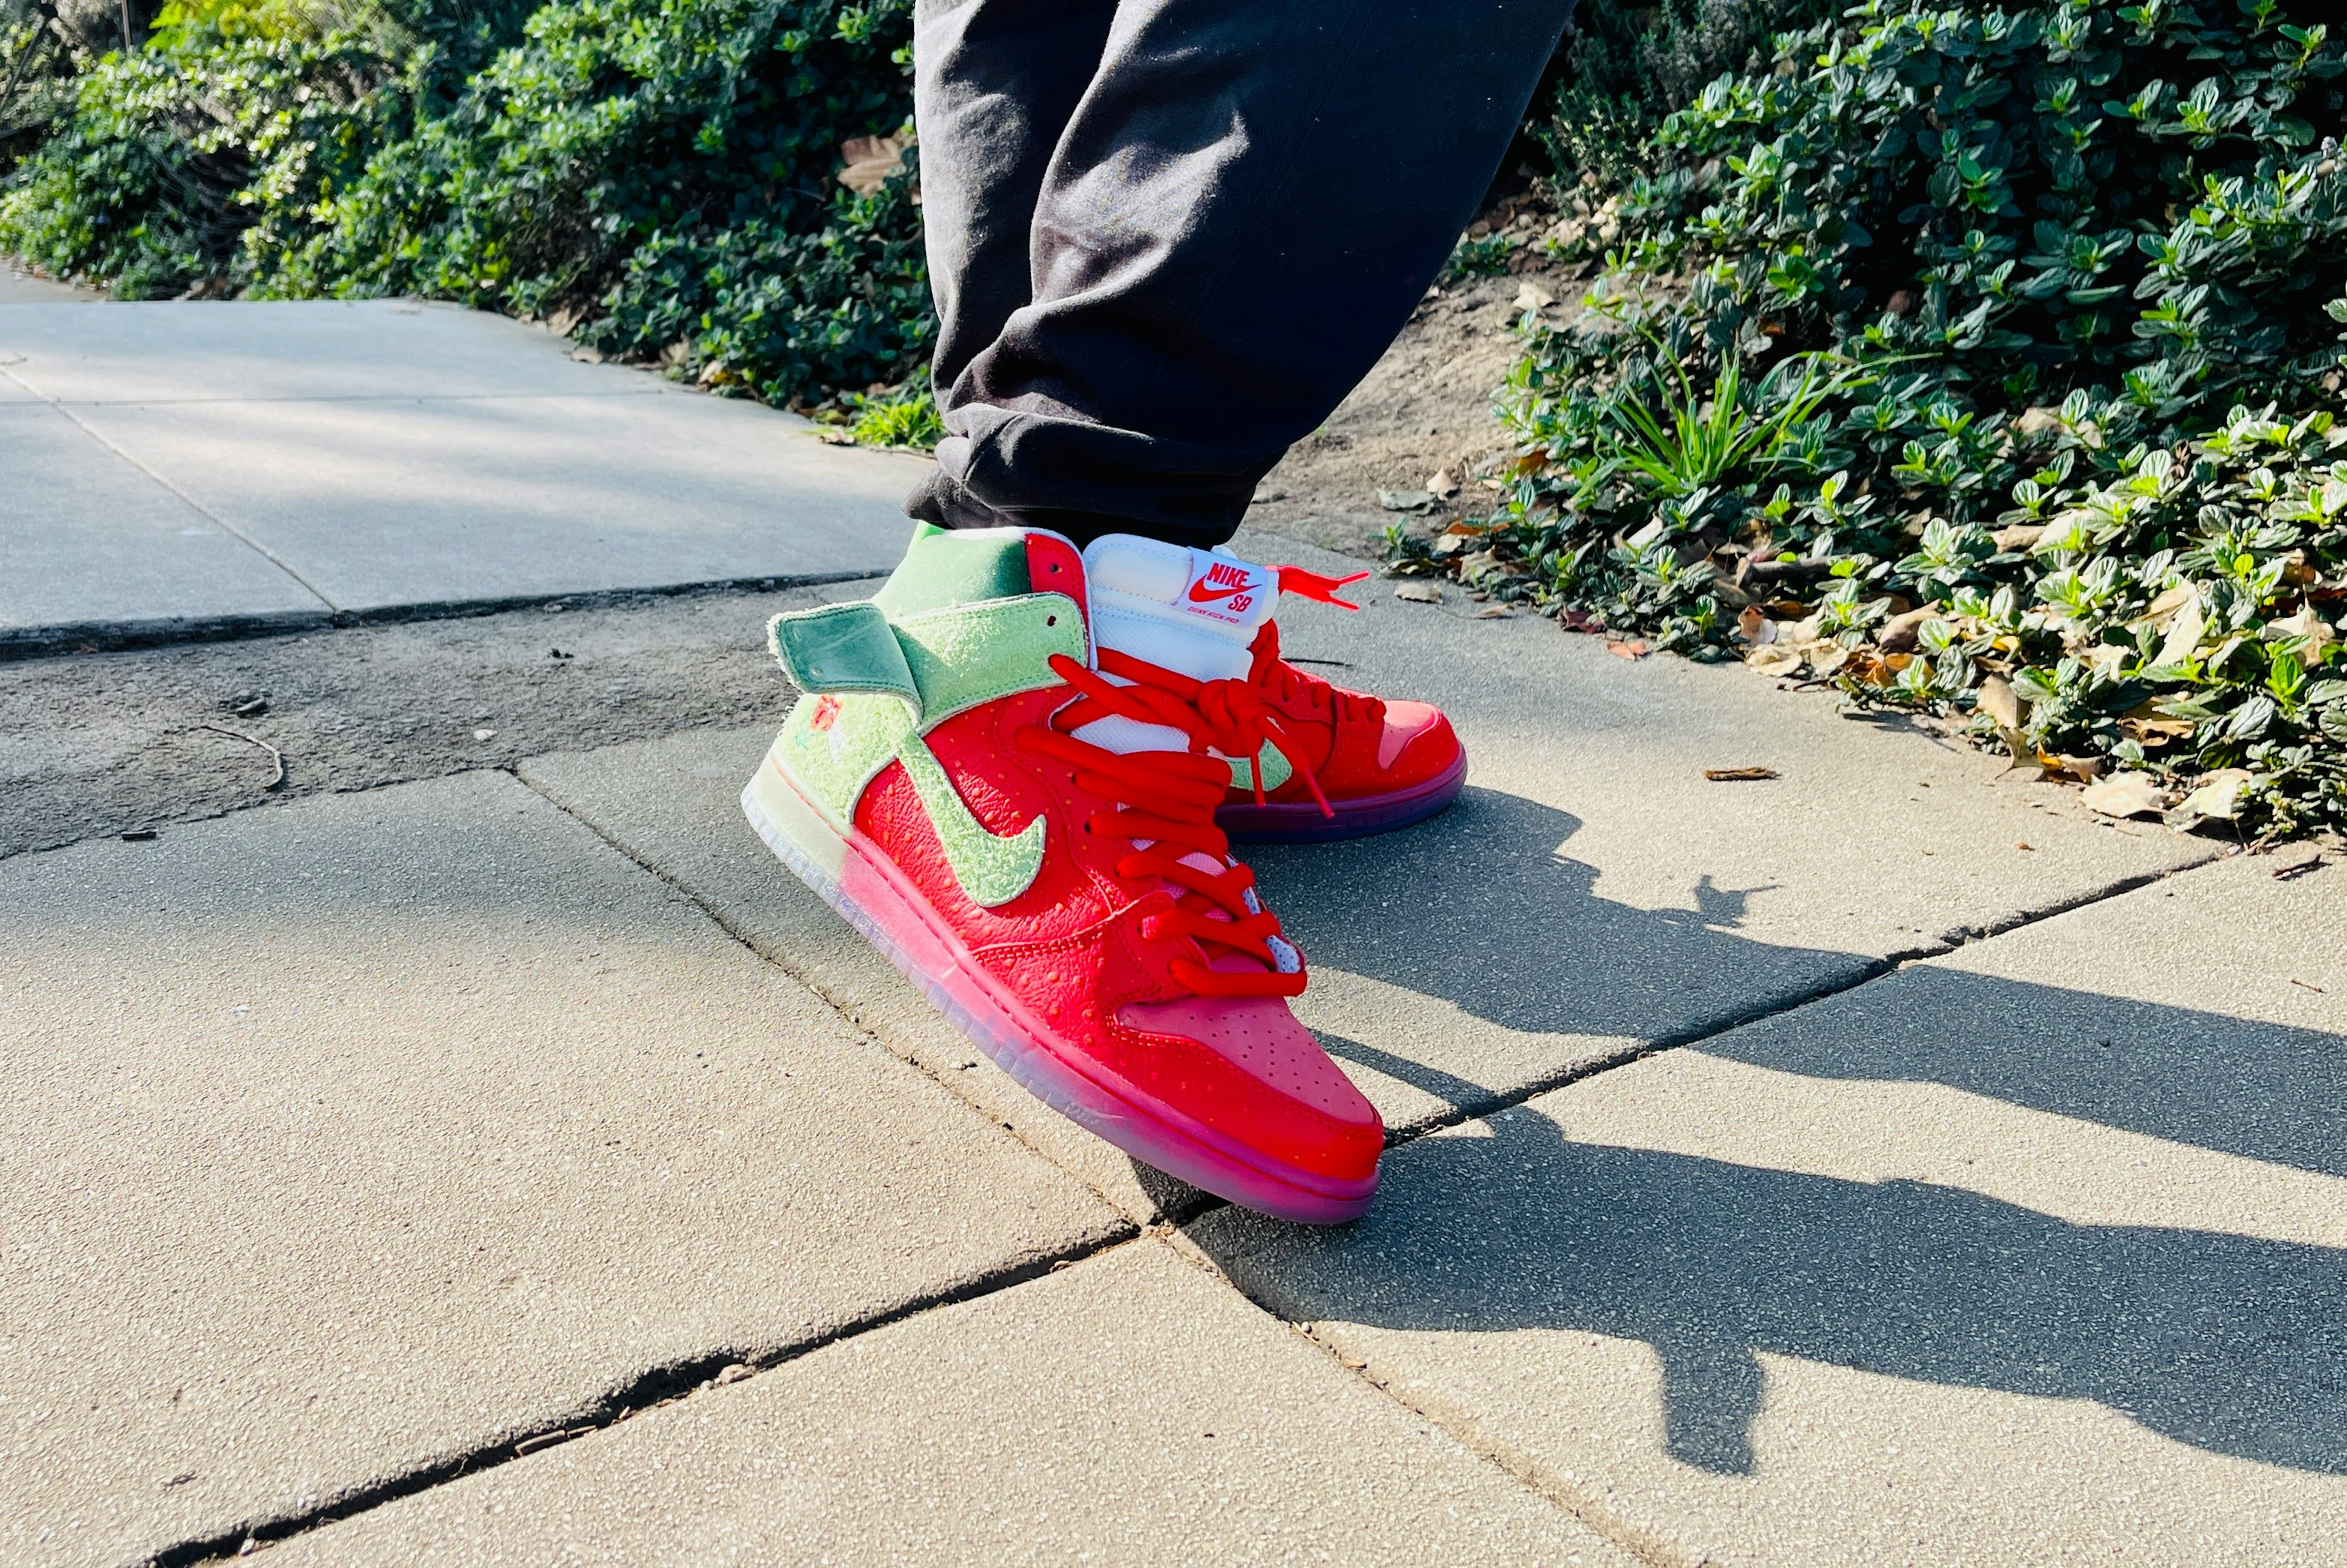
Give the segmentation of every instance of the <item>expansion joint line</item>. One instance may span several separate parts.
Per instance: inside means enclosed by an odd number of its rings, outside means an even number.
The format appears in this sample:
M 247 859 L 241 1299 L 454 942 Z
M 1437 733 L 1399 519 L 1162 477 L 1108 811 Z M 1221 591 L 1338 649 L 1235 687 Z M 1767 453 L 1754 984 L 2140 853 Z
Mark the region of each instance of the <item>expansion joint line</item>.
M 183 503 L 204 518 L 274 565 L 304 591 L 312 595 L 329 614 L 336 613 L 337 607 L 315 586 L 291 565 L 250 535 L 202 504 L 186 491 L 99 432 L 60 400 L 44 393 L 2 367 L 0 372 L 113 455 Z
M 277 1544 L 579 1438 L 610 1429 L 641 1414 L 685 1400 L 721 1385 L 742 1381 L 827 1348 L 941 1307 L 980 1300 L 1130 1244 L 1143 1233 L 1131 1230 L 1051 1251 L 941 1291 L 925 1294 L 878 1313 L 800 1340 L 762 1350 L 715 1350 L 650 1369 L 589 1405 L 457 1455 L 355 1490 L 328 1503 L 173 1545 L 146 1559 L 145 1568 L 197 1568 L 238 1558 L 256 1547 Z

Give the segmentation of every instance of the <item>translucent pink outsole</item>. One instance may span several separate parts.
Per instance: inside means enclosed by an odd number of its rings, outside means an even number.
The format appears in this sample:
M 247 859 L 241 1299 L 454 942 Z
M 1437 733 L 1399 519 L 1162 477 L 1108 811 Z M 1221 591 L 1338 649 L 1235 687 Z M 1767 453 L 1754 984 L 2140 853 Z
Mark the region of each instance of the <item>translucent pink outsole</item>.
M 1268 1170 L 1263 1157 L 1094 1066 L 1080 1066 L 1073 1051 L 1059 1046 L 1052 1030 L 983 972 L 957 938 L 928 915 L 909 883 L 885 858 L 861 846 L 858 833 L 840 839 L 770 760 L 742 794 L 744 815 L 774 855 L 921 989 L 932 1004 L 1010 1077 L 1037 1099 L 1135 1159 L 1222 1198 L 1280 1219 L 1312 1225 L 1339 1224 L 1367 1210 L 1377 1188 L 1377 1174 L 1349 1184 L 1291 1170 Z M 790 792 L 802 833 L 822 832 L 841 866 L 835 877 L 770 814 L 758 796 L 762 783 Z
M 1409 789 L 1334 804 L 1335 816 L 1325 816 L 1314 802 L 1235 803 L 1218 807 L 1214 820 L 1233 842 L 1268 843 L 1311 843 L 1358 837 L 1398 829 L 1431 817 L 1449 806 L 1462 788 L 1467 760 L 1462 753 L 1442 774 Z

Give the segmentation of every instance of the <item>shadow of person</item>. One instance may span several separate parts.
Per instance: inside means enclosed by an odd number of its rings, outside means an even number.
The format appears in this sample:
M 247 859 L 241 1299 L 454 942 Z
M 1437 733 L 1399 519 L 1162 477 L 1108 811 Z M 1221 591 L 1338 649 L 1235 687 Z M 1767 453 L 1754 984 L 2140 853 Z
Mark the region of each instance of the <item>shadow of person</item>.
M 2333 1174 L 2347 1174 L 2347 1050 L 2338 1035 L 1920 965 L 1881 979 L 1861 994 L 1877 1004 L 1864 1026 L 1852 1024 L 1857 998 L 1828 1002 L 1760 1030 L 1720 1032 L 1867 978 L 1883 967 L 1874 956 L 1755 941 L 1738 932 L 1752 889 L 1720 888 L 1706 875 L 1688 891 L 1694 909 L 1642 909 L 1597 896 L 1594 869 L 1563 856 L 1581 823 L 1566 812 L 1473 786 L 1443 815 L 1401 832 L 1352 843 L 1250 849 L 1269 901 L 1317 972 L 1343 971 L 1450 1003 L 1468 1014 L 1520 1033 L 1667 1044 L 1704 1038 L 1706 1050 L 1759 1065 L 1821 1077 L 1931 1081 L 2060 1114 Z M 1401 1063 L 1436 1070 L 1438 1078 L 1393 1076 L 1473 1096 L 1449 1102 L 1471 1114 L 1586 1061 L 1555 1041 L 1478 1041 L 1471 1051 L 1419 1020 L 1397 1019 L 1389 1032 L 1379 1019 L 1349 1018 L 1333 1027 Z M 1344 1039 L 1324 1036 L 1334 1054 L 1348 1055 Z
M 1690 891 L 1695 909 L 1643 909 L 1596 896 L 1596 870 L 1561 853 L 1582 823 L 1570 814 L 1501 792 L 1470 786 L 1442 815 L 1390 835 L 1328 845 L 1248 846 L 1246 852 L 1271 904 L 1314 968 L 1345 970 L 1450 1001 L 1474 1016 L 1514 1030 L 1663 1040 L 1706 1032 L 1865 976 L 1879 961 L 1865 955 L 1758 942 L 1735 934 L 1753 889 L 1719 888 L 1707 875 Z
M 2179 1227 L 2080 1225 L 1971 1192 L 1903 1180 L 1867 1184 L 1643 1149 L 1573 1143 L 1539 1110 L 1521 1105 L 1465 1132 L 1419 1140 L 1392 1156 L 1376 1209 L 1350 1228 L 1314 1233 L 1233 1211 L 1208 1216 L 1192 1234 L 1241 1286 L 1284 1317 L 1450 1333 L 1550 1327 L 1645 1341 L 1660 1360 L 1665 1449 L 1676 1459 L 1717 1473 L 1750 1473 L 1766 1352 L 1911 1379 L 2099 1402 L 2162 1434 L 2208 1450 L 2311 1471 L 2347 1471 L 2347 1252 Z

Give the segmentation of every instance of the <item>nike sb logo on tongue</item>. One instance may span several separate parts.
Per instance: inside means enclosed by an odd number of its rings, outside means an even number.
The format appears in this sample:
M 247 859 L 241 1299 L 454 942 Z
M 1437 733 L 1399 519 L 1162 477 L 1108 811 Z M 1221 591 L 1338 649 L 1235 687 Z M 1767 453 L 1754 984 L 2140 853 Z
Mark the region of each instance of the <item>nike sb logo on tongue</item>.
M 1276 593 L 1275 579 L 1267 569 L 1202 551 L 1191 551 L 1191 575 L 1184 592 L 1176 602 L 1178 608 L 1233 626 L 1249 626 L 1260 619 L 1256 612 L 1267 595 Z

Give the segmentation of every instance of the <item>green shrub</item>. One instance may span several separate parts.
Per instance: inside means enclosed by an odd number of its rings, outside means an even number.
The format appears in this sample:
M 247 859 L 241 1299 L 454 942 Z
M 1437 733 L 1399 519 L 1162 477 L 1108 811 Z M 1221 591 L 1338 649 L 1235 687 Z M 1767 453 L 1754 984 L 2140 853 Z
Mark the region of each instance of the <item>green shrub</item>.
M 1835 0 L 1582 0 L 1559 60 L 1558 83 L 1528 128 L 1552 156 L 1560 184 L 1585 172 L 1615 181 L 1648 167 L 1655 130 L 1671 111 L 1692 101 L 1704 86 L 1724 72 L 1738 68 L 1778 31 L 1816 25 L 1840 9 Z
M 530 16 L 525 40 L 477 74 L 455 106 L 373 159 L 363 176 L 320 208 L 321 230 L 269 259 L 264 289 L 289 293 L 423 292 L 530 314 L 562 314 L 586 341 L 611 354 L 661 354 L 708 383 L 780 401 L 832 386 L 894 377 L 925 351 L 931 334 L 916 214 L 902 176 L 880 193 L 857 198 L 835 183 L 841 143 L 853 136 L 897 131 L 909 109 L 903 54 L 908 0 L 851 6 L 835 0 L 710 0 L 684 6 L 660 0 L 558 0 Z
M 2342 738 L 2316 721 L 2328 699 L 2285 701 L 2273 682 L 2321 690 L 2336 647 L 2326 630 L 2297 633 L 2347 598 L 2347 539 L 2326 497 L 2347 497 L 2347 471 L 2328 466 L 2347 282 L 2347 197 L 2338 151 L 2347 59 L 2303 0 L 2157 0 L 2125 8 L 2083 0 L 2014 7 L 1874 0 L 1835 22 L 1783 36 L 1761 68 L 1721 77 L 1664 124 L 1655 169 L 1611 190 L 1619 237 L 1578 323 L 1537 332 L 1504 404 L 1522 446 L 1477 568 L 1498 591 L 1581 610 L 1705 658 L 1744 648 L 1760 667 L 1831 678 L 1861 700 L 1970 710 L 1984 680 L 1995 708 L 1977 727 L 2085 772 L 2115 763 L 2174 780 L 2246 764 L 2251 806 L 2284 825 L 2347 820 L 2335 780 Z M 2200 606 L 2200 641 L 2186 649 L 2159 630 L 2185 600 Z
M 924 356 L 934 333 L 908 173 L 861 196 L 835 181 L 844 140 L 900 128 L 908 114 L 908 0 L 559 0 L 531 12 L 525 0 L 391 0 L 346 12 L 293 0 L 202 0 L 166 11 L 149 45 L 91 62 L 73 110 L 0 188 L 0 243 L 50 271 L 105 281 L 122 297 L 240 292 L 261 298 L 424 293 L 553 320 L 607 354 L 656 357 L 712 386 L 782 402 L 897 377 Z

